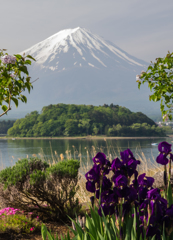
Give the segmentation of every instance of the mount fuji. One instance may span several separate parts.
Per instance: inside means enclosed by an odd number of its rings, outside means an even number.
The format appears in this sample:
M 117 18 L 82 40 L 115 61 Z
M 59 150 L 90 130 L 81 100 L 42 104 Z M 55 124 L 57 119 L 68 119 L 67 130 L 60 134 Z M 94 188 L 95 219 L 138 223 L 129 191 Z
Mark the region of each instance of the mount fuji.
M 159 110 L 159 105 L 148 101 L 150 92 L 147 86 L 143 85 L 139 91 L 136 81 L 136 75 L 147 68 L 149 64 L 130 55 L 109 41 L 107 41 L 100 37 L 83 28 L 78 27 L 76 28 L 63 30 L 38 43 L 30 48 L 23 51 L 19 54 L 31 55 L 37 60 L 29 67 L 29 71 L 32 81 L 39 77 L 39 80 L 33 83 L 34 87 L 30 94 L 25 93 L 28 99 L 27 105 L 20 103 L 19 110 L 27 112 L 35 110 L 41 110 L 42 107 L 51 104 L 65 103 L 72 104 L 87 104 L 98 105 L 114 103 L 128 108 L 133 111 L 141 111 L 146 113 L 155 109 Z

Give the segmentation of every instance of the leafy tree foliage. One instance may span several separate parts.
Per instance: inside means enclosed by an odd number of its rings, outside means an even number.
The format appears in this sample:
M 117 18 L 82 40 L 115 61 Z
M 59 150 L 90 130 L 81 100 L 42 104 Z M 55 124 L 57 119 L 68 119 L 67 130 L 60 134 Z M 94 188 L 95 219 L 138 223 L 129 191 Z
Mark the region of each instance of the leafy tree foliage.
M 157 125 L 152 125 L 152 126 L 146 123 L 141 123 L 143 124 L 137 123 L 135 123 L 130 126 L 122 126 L 119 124 L 115 125 L 114 126 L 108 129 L 108 135 L 111 136 L 132 136 L 136 137 L 143 136 L 165 136 L 165 130 L 162 128 L 155 126 Z
M 4 121 L 0 121 L 0 134 L 7 134 L 8 129 L 12 127 L 15 121 L 16 120 L 7 120 L 9 121 L 2 120 Z
M 9 55 L 6 53 L 4 53 L 5 49 L 1 50 L 0 48 L 0 87 L 1 85 L 0 92 L 0 104 L 3 111 L 3 112 L 0 116 L 0 117 L 7 113 L 11 108 L 11 102 L 12 100 L 15 104 L 17 108 L 18 106 L 18 102 L 19 100 L 26 103 L 28 101 L 27 100 L 26 96 L 21 93 L 27 89 L 29 93 L 32 87 L 33 87 L 31 82 L 30 80 L 29 73 L 27 67 L 27 65 L 31 65 L 31 60 L 35 60 L 32 56 L 28 55 L 26 57 L 19 54 L 13 56 Z
M 142 71 L 140 75 L 137 75 L 137 79 L 139 90 L 142 83 L 143 85 L 146 81 L 148 84 L 148 86 L 153 93 L 149 97 L 150 102 L 151 100 L 156 102 L 161 100 L 160 107 L 163 118 L 166 119 L 168 118 L 172 119 L 172 115 L 171 114 L 173 107 L 173 53 L 168 52 L 168 53 L 165 58 L 158 58 L 157 57 L 156 62 L 150 64 L 146 72 Z M 165 110 L 165 106 L 167 109 L 169 110 Z
M 55 105 L 50 105 L 43 108 L 41 114 L 36 111 L 27 114 L 25 118 L 19 119 L 14 123 L 13 127 L 8 130 L 8 134 L 14 136 L 29 137 L 36 136 L 34 137 L 45 136 L 75 136 L 95 135 L 99 135 L 103 134 L 113 136 L 139 136 L 164 136 L 163 132 L 159 130 L 153 120 L 149 119 L 147 116 L 140 112 L 136 113 L 132 112 L 127 108 L 112 104 L 109 106 L 105 104 L 104 106 L 80 105 L 60 104 Z

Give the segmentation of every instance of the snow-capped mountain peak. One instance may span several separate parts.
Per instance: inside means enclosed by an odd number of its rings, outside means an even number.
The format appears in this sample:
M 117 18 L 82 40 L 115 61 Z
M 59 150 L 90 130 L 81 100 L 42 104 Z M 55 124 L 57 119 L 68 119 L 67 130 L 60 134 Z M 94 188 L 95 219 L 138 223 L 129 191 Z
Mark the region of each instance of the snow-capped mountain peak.
M 37 60 L 36 65 L 38 65 L 46 70 L 57 71 L 61 71 L 73 68 L 74 67 L 90 67 L 98 69 L 107 68 L 107 67 L 113 69 L 118 67 L 123 68 L 130 68 L 133 66 L 138 66 L 142 67 L 143 63 L 134 59 L 134 58 L 113 44 L 106 41 L 102 38 L 98 36 L 83 28 L 78 27 L 73 29 L 65 29 L 36 44 L 30 48 L 24 51 L 25 53 L 33 56 Z

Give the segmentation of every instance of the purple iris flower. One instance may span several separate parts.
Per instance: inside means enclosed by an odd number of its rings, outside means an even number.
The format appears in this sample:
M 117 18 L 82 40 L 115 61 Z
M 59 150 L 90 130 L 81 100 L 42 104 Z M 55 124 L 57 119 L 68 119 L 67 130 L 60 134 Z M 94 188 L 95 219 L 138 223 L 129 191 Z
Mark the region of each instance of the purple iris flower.
M 158 199 L 156 198 L 160 197 L 160 190 L 156 188 L 154 189 L 152 189 L 147 192 L 147 197 L 150 199 Z
M 167 204 L 166 203 L 166 207 L 165 205 L 161 200 L 160 198 L 160 200 L 155 202 L 155 212 L 156 210 L 155 214 L 157 218 L 157 222 L 160 223 L 162 223 L 162 220 L 165 214 L 166 208 L 167 208 Z M 167 200 L 166 202 L 167 203 Z
M 94 193 L 95 193 L 96 189 L 95 186 L 95 182 L 91 181 L 87 181 L 86 183 L 86 187 L 87 191 Z
M 147 199 L 143 200 L 140 206 L 141 211 L 142 209 L 146 209 L 149 203 L 149 201 L 150 200 Z
M 128 199 L 129 204 L 130 203 L 136 200 L 137 196 L 137 192 L 135 188 L 130 187 L 129 189 L 128 187 L 128 191 L 127 189 L 128 193 L 125 198 L 127 201 Z
M 168 157 L 167 159 L 166 154 L 160 153 L 158 157 L 157 155 L 156 162 L 162 165 L 167 165 L 168 161 Z
M 168 208 L 167 207 L 166 212 L 164 217 L 163 220 L 165 222 L 165 226 L 167 226 L 167 227 L 171 225 L 173 216 L 173 204 Z
M 139 174 L 138 180 L 138 184 L 142 186 L 145 186 L 149 188 L 150 186 L 151 188 L 154 182 L 154 178 L 150 177 L 147 177 L 145 173 L 140 175 Z
M 127 166 L 132 169 L 135 170 L 136 170 L 137 165 L 141 163 L 140 162 L 139 160 L 131 159 L 127 162 Z
M 107 158 L 106 160 L 106 155 L 104 153 L 98 152 L 94 158 L 92 159 L 95 164 L 99 164 L 98 163 L 102 165 L 105 165 Z
M 118 192 L 117 188 L 112 189 L 114 190 L 109 189 L 108 191 L 104 191 L 101 195 L 101 200 L 102 202 L 111 203 L 118 203 L 118 196 L 117 192 Z M 96 190 L 96 192 L 96 197 L 99 198 L 99 191 L 98 194 Z
M 158 149 L 160 153 L 165 153 L 166 155 L 170 153 L 171 151 L 171 146 L 173 146 L 165 141 L 164 141 L 160 143 L 159 142 Z
M 167 207 L 166 214 L 167 215 L 172 218 L 173 218 L 173 203 L 168 209 Z
M 101 193 L 101 203 L 110 203 L 114 202 L 115 199 L 115 202 L 118 202 L 118 196 L 114 194 L 113 190 L 110 189 Z M 96 198 L 99 199 L 100 193 L 100 189 L 97 189 L 96 192 Z M 113 194 L 115 195 L 113 199 L 112 193 Z M 112 197 L 112 198 L 110 197 L 111 195 Z
M 127 177 L 123 175 L 120 175 L 114 179 L 113 180 L 115 184 L 116 187 L 122 187 L 120 186 L 125 187 L 126 187 L 128 182 Z
M 126 198 L 129 193 L 129 187 L 122 187 L 124 188 L 121 187 L 117 189 L 117 193 L 118 197 L 122 198 Z
M 120 175 L 124 175 L 124 171 L 122 170 L 116 170 L 112 178 L 112 181 L 115 182 L 115 179 Z
M 163 198 L 160 198 L 160 202 L 162 203 L 164 209 L 168 208 L 167 207 L 167 200 Z
M 121 169 L 123 167 L 123 163 L 121 162 L 119 158 L 114 159 L 112 162 L 111 169 L 114 173 L 117 169 Z
M 159 189 L 155 188 L 157 189 L 153 189 L 149 191 L 148 192 L 147 194 L 150 208 L 152 212 L 151 211 L 151 216 L 155 216 L 155 218 L 157 222 L 158 223 L 162 224 L 162 220 L 165 215 L 165 211 L 167 207 L 167 200 L 161 197 L 159 190 Z
M 99 165 L 100 167 L 100 173 L 101 171 L 104 175 L 109 173 L 111 165 L 110 161 L 106 159 L 106 155 L 104 153 L 98 152 L 94 158 L 92 159 L 95 165 Z
M 105 159 L 105 164 L 103 165 L 101 165 L 101 169 L 104 175 L 109 174 L 110 170 L 111 164 L 109 160 Z
M 88 171 L 85 175 L 86 179 L 88 180 L 92 180 L 96 182 L 99 182 L 100 178 L 100 165 L 98 165 L 94 164 L 94 166 L 89 170 L 91 171 Z
M 130 177 L 137 172 L 136 171 L 136 170 L 129 168 L 127 168 L 127 175 Z
M 123 161 L 123 163 L 127 163 L 129 159 L 135 159 L 133 155 L 133 154 L 130 149 L 128 149 L 122 152 L 120 152 L 121 158 Z
M 112 183 L 110 180 L 111 179 L 108 179 L 105 175 L 103 178 L 102 189 L 102 191 L 108 190 L 110 187 L 111 189 Z
M 171 152 L 170 154 L 170 158 L 173 162 L 173 154 Z
M 101 203 L 113 203 L 111 202 L 116 203 L 112 200 L 116 200 L 114 201 L 118 202 L 118 197 L 117 196 L 113 196 L 114 193 L 113 190 L 110 189 L 106 191 L 101 194 Z M 116 199 L 117 197 L 117 201 Z
M 114 193 L 116 192 L 112 191 L 112 193 L 107 196 L 107 201 L 106 199 L 107 203 L 118 203 L 118 195 Z
M 97 189 L 96 192 L 96 198 L 99 199 L 100 193 L 100 189 Z
M 141 186 L 140 188 L 139 186 L 138 193 L 138 194 L 140 202 L 144 200 L 147 196 L 148 189 L 145 187 Z
M 156 206 L 156 202 L 153 200 L 150 201 L 151 215 L 155 215 Z

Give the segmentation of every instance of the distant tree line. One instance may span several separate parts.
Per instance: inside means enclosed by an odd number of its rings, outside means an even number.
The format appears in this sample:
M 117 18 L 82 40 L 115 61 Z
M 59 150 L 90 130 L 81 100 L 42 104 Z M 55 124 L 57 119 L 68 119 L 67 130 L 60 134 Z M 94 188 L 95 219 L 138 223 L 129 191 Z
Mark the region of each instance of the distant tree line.
M 51 105 L 43 107 L 41 114 L 36 111 L 32 112 L 28 114 L 24 118 L 16 120 L 13 126 L 8 130 L 8 134 L 12 136 L 28 137 L 57 136 L 75 136 L 96 135 L 119 136 L 165 136 L 165 134 L 155 123 L 155 122 L 142 113 L 140 112 L 135 113 L 124 107 L 117 105 L 111 104 L 109 105 L 105 104 L 102 106 L 85 105 L 65 104 L 58 104 L 56 105 Z
M 12 127 L 15 121 L 16 120 L 7 120 L 9 121 L 2 120 L 4 121 L 0 121 L 0 134 L 7 134 L 8 129 Z

